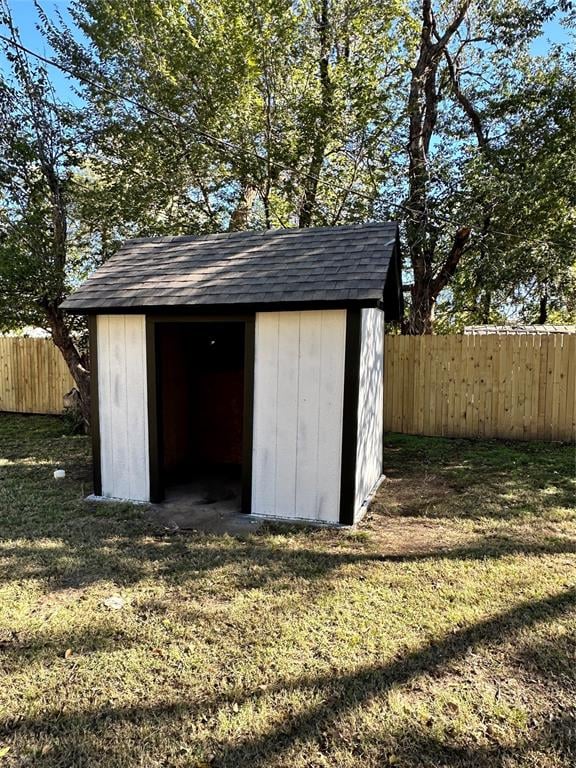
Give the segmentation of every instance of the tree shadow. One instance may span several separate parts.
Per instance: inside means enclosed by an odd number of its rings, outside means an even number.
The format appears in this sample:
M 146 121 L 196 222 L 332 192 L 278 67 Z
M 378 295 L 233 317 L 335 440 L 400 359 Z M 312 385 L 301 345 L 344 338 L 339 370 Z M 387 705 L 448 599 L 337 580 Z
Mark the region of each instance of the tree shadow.
M 546 724 L 534 729 L 513 744 L 499 743 L 493 738 L 482 744 L 459 744 L 435 735 L 425 728 L 408 728 L 398 735 L 393 761 L 405 768 L 446 768 L 508 768 L 523 765 L 538 765 L 541 760 L 547 760 L 553 752 L 565 766 L 571 766 L 576 755 L 576 718 L 574 714 L 567 713 L 551 717 Z M 380 765 L 390 765 L 391 754 L 385 750 L 379 755 Z
M 326 674 L 281 681 L 266 691 L 253 689 L 205 700 L 180 700 L 147 706 L 117 707 L 110 706 L 68 713 L 50 711 L 39 717 L 22 717 L 14 721 L 5 721 L 0 729 L 0 737 L 16 744 L 20 737 L 52 741 L 54 747 L 45 765 L 71 764 L 70 742 L 74 739 L 73 764 L 124 765 L 129 757 L 130 744 L 131 728 L 141 733 L 147 729 L 164 730 L 164 737 L 179 733 L 182 719 L 198 717 L 214 717 L 222 707 L 250 705 L 257 708 L 261 699 L 296 692 L 315 703 L 262 732 L 237 736 L 226 743 L 196 745 L 215 752 L 214 765 L 224 768 L 258 767 L 274 764 L 293 749 L 309 744 L 325 744 L 328 732 L 337 738 L 339 720 L 355 709 L 422 675 L 437 677 L 446 673 L 472 650 L 498 646 L 523 631 L 559 617 L 576 606 L 576 588 L 571 588 L 541 600 L 526 601 L 466 628 L 457 630 L 438 640 L 381 665 L 367 666 L 343 675 Z M 423 736 L 421 757 L 426 758 L 426 749 L 442 758 L 443 764 L 467 766 L 503 766 L 504 753 L 498 748 L 469 749 L 436 743 L 429 733 Z M 564 755 L 574 753 L 574 713 L 567 713 L 543 730 L 539 738 L 543 745 L 550 742 Z M 115 734 L 104 761 L 99 740 L 107 731 Z M 434 762 L 416 763 L 412 745 L 406 759 L 416 764 L 434 765 Z
M 32 663 L 52 664 L 60 660 L 63 664 L 67 663 L 72 664 L 80 658 L 102 651 L 114 651 L 133 647 L 137 642 L 121 627 L 113 628 L 104 623 L 100 626 L 85 627 L 67 630 L 54 629 L 35 631 L 31 637 L 22 632 L 14 631 L 0 635 L 0 666 L 13 673 L 21 669 L 27 669 Z M 65 657 L 68 650 L 71 657 Z
M 576 539 L 558 536 L 530 540 L 516 536 L 501 535 L 484 537 L 468 545 L 421 548 L 410 551 L 409 544 L 403 544 L 402 551 L 386 551 L 381 545 L 322 549 L 313 549 L 315 532 L 294 531 L 290 547 L 286 541 L 287 534 L 276 544 L 263 534 L 256 533 L 242 539 L 229 538 L 227 544 L 218 535 L 199 535 L 195 534 L 143 536 L 139 522 L 132 531 L 128 522 L 128 529 L 106 537 L 107 527 L 102 525 L 102 537 L 95 540 L 93 527 L 91 537 L 79 543 L 76 531 L 47 547 L 44 541 L 20 540 L 16 545 L 10 540 L 0 543 L 0 556 L 4 562 L 0 582 L 20 581 L 24 579 L 42 580 L 49 591 L 86 587 L 101 582 L 112 580 L 119 588 L 131 586 L 148 577 L 169 584 L 193 583 L 220 569 L 228 569 L 229 584 L 238 590 L 273 588 L 276 592 L 290 587 L 295 578 L 320 587 L 319 582 L 334 575 L 345 566 L 444 560 L 457 561 L 498 559 L 521 554 L 536 557 L 547 555 L 576 554 Z
M 515 536 L 501 535 L 485 537 L 470 545 L 451 547 L 438 546 L 439 548 L 395 554 L 382 554 L 378 559 L 388 562 L 415 562 L 432 559 L 457 561 L 476 560 L 493 560 L 516 555 L 524 555 L 537 557 L 549 555 L 576 554 L 576 539 L 565 537 L 548 537 L 544 539 L 532 540 Z

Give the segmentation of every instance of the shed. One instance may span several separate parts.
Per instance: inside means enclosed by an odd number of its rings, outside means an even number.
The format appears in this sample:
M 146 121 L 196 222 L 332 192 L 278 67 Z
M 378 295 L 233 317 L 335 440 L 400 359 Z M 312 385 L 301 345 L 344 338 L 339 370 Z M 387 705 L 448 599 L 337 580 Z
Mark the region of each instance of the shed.
M 178 487 L 207 478 L 224 481 L 238 493 L 238 511 L 265 517 L 351 525 L 359 519 L 382 474 L 383 442 L 383 358 L 384 320 L 399 320 L 402 310 L 401 270 L 397 225 L 391 222 L 347 226 L 130 240 L 63 303 L 66 311 L 88 315 L 92 364 L 94 493 L 103 497 L 159 502 Z

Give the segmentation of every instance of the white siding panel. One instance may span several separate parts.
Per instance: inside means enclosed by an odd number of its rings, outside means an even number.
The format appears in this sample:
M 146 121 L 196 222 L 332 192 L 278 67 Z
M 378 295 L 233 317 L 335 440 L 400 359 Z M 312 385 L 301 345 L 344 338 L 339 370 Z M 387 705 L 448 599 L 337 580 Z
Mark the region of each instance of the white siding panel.
M 110 339 L 109 316 L 97 316 L 97 344 L 98 368 L 98 407 L 99 415 L 102 493 L 105 497 L 111 495 L 114 472 L 114 459 L 112 450 L 113 442 L 112 427 L 113 423 L 111 417 L 106 411 L 111 400 Z
M 346 313 L 343 309 L 342 314 L 323 311 L 322 326 L 322 342 L 320 362 L 320 377 L 319 421 L 322 428 L 322 438 L 319 442 L 318 481 L 319 496 L 317 519 L 327 522 L 339 519 L 342 447 L 344 375 L 346 336 Z
M 126 350 L 127 404 L 126 410 L 128 435 L 129 435 L 128 470 L 130 489 L 128 498 L 133 499 L 149 500 L 149 464 L 147 380 L 145 319 L 140 316 L 127 315 L 125 319 L 126 339 Z
M 256 315 L 254 410 L 253 487 L 252 510 L 254 514 L 337 522 L 339 514 L 340 475 L 346 314 L 343 310 L 295 312 L 263 312 Z
M 296 492 L 296 460 L 298 429 L 299 387 L 300 312 L 282 312 L 279 318 L 278 348 L 280 353 L 278 359 L 278 402 L 276 414 L 276 441 L 277 451 L 276 474 L 276 508 L 282 510 L 281 515 L 292 518 L 296 516 L 295 500 Z
M 355 516 L 357 517 L 364 501 L 381 476 L 382 466 L 383 414 L 383 359 L 384 313 L 377 309 L 362 309 L 362 325 L 359 390 L 357 460 L 356 473 Z
M 149 467 L 146 366 L 145 318 L 141 315 L 99 315 L 97 319 L 98 369 L 98 383 L 102 492 L 104 496 L 145 501 L 149 500 Z
M 129 453 L 127 404 L 128 405 L 127 387 L 125 317 L 109 318 L 110 340 L 110 361 L 109 366 L 111 381 L 111 399 L 106 410 L 112 421 L 112 449 L 114 464 L 113 488 L 115 497 L 126 499 L 130 498 L 130 490 L 128 461 Z
M 278 398 L 278 343 L 279 313 L 266 313 L 266 321 L 256 322 L 255 337 L 254 405 L 253 428 L 253 499 L 257 500 L 258 510 L 261 514 L 271 515 L 276 507 L 276 418 Z
M 298 354 L 298 371 L 299 377 L 298 392 L 296 463 L 295 492 L 295 509 L 300 517 L 316 519 L 319 509 L 318 470 L 319 454 L 319 423 L 320 381 L 322 329 L 322 312 L 307 312 L 300 315 L 300 340 Z

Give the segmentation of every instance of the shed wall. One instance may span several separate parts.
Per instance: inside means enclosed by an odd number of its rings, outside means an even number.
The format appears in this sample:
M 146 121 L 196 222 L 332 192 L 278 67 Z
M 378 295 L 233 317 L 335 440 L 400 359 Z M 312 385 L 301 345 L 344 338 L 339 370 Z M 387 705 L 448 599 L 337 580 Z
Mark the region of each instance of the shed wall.
M 315 311 L 264 312 L 256 314 L 255 354 L 252 513 L 287 518 L 299 518 L 338 523 L 339 514 L 346 319 L 346 310 L 321 310 Z
M 149 467 L 145 315 L 98 315 L 97 322 L 98 393 L 102 490 L 102 496 L 145 501 L 149 501 Z
M 384 314 L 380 309 L 362 309 L 359 385 L 356 479 L 355 504 L 355 520 L 359 517 L 363 503 L 379 479 L 382 473 L 383 429 L 383 354 L 384 332 Z

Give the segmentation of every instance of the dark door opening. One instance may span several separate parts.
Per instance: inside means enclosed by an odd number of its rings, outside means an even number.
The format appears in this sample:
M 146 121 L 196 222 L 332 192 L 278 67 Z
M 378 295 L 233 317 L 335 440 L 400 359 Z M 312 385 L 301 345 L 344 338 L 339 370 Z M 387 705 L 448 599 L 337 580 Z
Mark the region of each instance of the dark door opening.
M 245 435 L 245 390 L 246 324 L 242 322 L 158 322 L 156 326 L 157 395 L 160 495 L 168 500 L 185 497 L 193 504 L 240 511 L 242 504 L 242 476 Z

